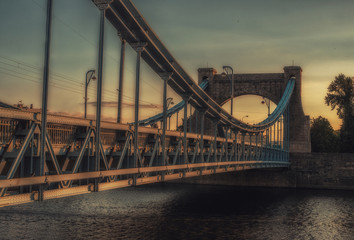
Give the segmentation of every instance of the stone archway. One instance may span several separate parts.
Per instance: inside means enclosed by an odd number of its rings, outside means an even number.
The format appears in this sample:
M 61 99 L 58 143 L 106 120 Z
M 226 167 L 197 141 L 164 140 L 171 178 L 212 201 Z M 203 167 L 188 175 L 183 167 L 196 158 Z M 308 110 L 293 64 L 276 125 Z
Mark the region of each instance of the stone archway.
M 290 116 L 289 120 L 290 128 L 290 152 L 311 152 L 310 133 L 310 120 L 309 116 L 305 116 L 302 105 L 301 94 L 302 69 L 298 66 L 286 66 L 283 73 L 270 73 L 248 74 L 234 74 L 234 97 L 235 97 L 247 94 L 263 96 L 278 104 L 282 96 L 288 81 L 291 76 L 296 76 L 296 81 L 295 88 L 290 103 Z M 205 91 L 221 106 L 231 98 L 230 81 L 227 77 L 217 73 L 215 69 L 211 68 L 200 68 L 198 71 L 198 78 L 199 84 L 204 78 L 209 78 L 209 86 Z M 208 129 L 213 125 L 206 120 L 205 126 L 206 126 L 205 132 L 211 133 L 213 129 Z

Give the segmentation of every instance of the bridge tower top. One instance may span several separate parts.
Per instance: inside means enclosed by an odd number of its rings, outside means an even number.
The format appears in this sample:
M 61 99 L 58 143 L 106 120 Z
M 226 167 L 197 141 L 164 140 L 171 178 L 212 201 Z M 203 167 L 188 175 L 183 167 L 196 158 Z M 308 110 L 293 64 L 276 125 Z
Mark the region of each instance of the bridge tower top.
M 234 83 L 234 96 L 236 97 L 248 94 L 261 96 L 269 99 L 276 104 L 278 104 L 283 94 L 288 81 L 292 76 L 296 78 L 296 82 L 289 106 L 290 114 L 290 118 L 289 122 L 290 126 L 290 152 L 311 152 L 310 136 L 309 132 L 310 128 L 310 121 L 309 116 L 305 116 L 303 109 L 301 96 L 302 68 L 299 66 L 285 66 L 282 73 L 249 73 L 235 74 L 233 75 Z M 221 74 L 217 74 L 217 71 L 213 68 L 198 68 L 198 83 L 201 83 L 204 79 L 209 78 L 209 83 L 208 88 L 205 90 L 207 94 L 213 98 L 218 104 L 222 105 L 231 99 L 230 80 Z

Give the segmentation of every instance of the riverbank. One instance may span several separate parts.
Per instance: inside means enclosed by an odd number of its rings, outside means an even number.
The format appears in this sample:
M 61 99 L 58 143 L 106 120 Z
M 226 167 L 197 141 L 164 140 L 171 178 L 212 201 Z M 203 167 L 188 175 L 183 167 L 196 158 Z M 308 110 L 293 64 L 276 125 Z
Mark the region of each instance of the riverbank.
M 220 185 L 243 186 L 266 187 L 301 188 L 324 189 L 331 189 L 354 190 L 354 153 L 291 153 L 290 158 L 291 166 L 287 169 L 255 169 L 251 170 L 210 175 L 187 179 L 178 180 L 179 182 L 186 183 Z

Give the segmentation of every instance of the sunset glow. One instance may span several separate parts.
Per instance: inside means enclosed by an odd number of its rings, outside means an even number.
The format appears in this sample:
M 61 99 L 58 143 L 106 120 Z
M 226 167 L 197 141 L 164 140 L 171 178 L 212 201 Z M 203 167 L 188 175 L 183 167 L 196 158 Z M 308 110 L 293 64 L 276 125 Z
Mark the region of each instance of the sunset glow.
M 209 1 L 146 1 L 136 0 L 134 3 L 179 62 L 196 81 L 198 67 L 213 67 L 220 73 L 224 64 L 233 66 L 235 73 L 259 73 L 282 72 L 283 67 L 294 64 L 302 67 L 303 71 L 302 100 L 305 113 L 312 118 L 320 115 L 329 119 L 334 128 L 338 129 L 341 123 L 334 111 L 324 104 L 327 87 L 337 74 L 354 75 L 353 48 L 349 47 L 354 40 L 354 33 L 346 30 L 351 28 L 354 21 L 354 17 L 349 10 L 354 8 L 352 1 L 343 1 L 339 4 L 331 1 L 321 1 L 320 6 L 317 1 L 295 2 L 272 1 L 272 3 L 261 1 L 244 2 L 238 1 L 225 1 L 221 2 Z M 65 1 L 54 1 L 54 12 L 50 66 L 50 95 L 48 108 L 52 112 L 65 112 L 79 116 L 83 115 L 84 77 L 87 70 L 97 68 L 98 27 L 99 17 L 98 11 L 90 1 Z M 19 102 L 39 108 L 41 104 L 41 92 L 45 19 L 45 0 L 28 1 L 20 0 L 16 1 L 4 0 L 0 2 L 0 13 L 1 23 L 0 54 L 0 85 L 1 101 L 11 104 Z M 114 29 L 110 24 L 106 24 L 103 84 L 103 102 L 112 102 L 117 101 L 120 42 Z M 142 70 L 141 104 L 149 106 L 141 110 L 140 118 L 151 116 L 161 111 L 162 101 L 162 80 L 143 62 Z M 135 51 L 127 47 L 123 107 L 123 122 L 130 122 L 133 118 L 134 75 Z M 114 120 L 116 116 L 116 108 L 112 105 L 103 108 L 103 118 Z M 89 101 L 95 101 L 95 82 L 89 85 Z M 169 88 L 168 96 L 175 98 L 175 102 L 182 100 Z M 236 100 L 235 110 L 244 108 L 242 101 Z M 91 103 L 88 108 L 88 114 L 94 117 L 95 110 Z M 256 101 L 259 108 L 256 112 L 264 112 L 264 107 Z

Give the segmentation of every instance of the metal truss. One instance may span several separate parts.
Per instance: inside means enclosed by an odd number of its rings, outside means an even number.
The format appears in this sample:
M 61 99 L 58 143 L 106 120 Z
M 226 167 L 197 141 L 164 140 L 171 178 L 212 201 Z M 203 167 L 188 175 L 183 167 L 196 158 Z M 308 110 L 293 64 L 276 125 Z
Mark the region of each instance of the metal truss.
M 285 167 L 289 166 L 288 159 L 287 146 L 284 142 L 284 136 L 280 138 L 280 127 L 284 125 L 279 121 L 268 134 L 257 134 L 225 130 L 227 138 L 223 138 L 192 133 L 187 133 L 185 138 L 183 132 L 166 130 L 166 152 L 162 148 L 162 129 L 139 127 L 138 137 L 137 162 L 134 162 L 135 133 L 131 130 L 134 126 L 107 122 L 101 122 L 102 130 L 100 141 L 99 152 L 96 152 L 95 143 L 96 133 L 93 121 L 89 120 L 48 115 L 48 123 L 46 135 L 45 160 L 44 164 L 45 174 L 41 177 L 38 170 L 40 146 L 40 127 L 41 123 L 38 119 L 38 114 L 17 110 L 0 109 L 0 126 L 1 152 L 0 171 L 1 175 L 0 186 L 1 191 L 0 206 L 33 201 L 39 199 L 39 185 L 44 189 L 43 199 L 47 199 L 91 192 L 95 190 L 93 181 L 98 178 L 98 191 L 117 188 L 218 173 L 258 168 Z M 96 154 L 99 154 L 100 166 L 98 172 L 93 168 Z

